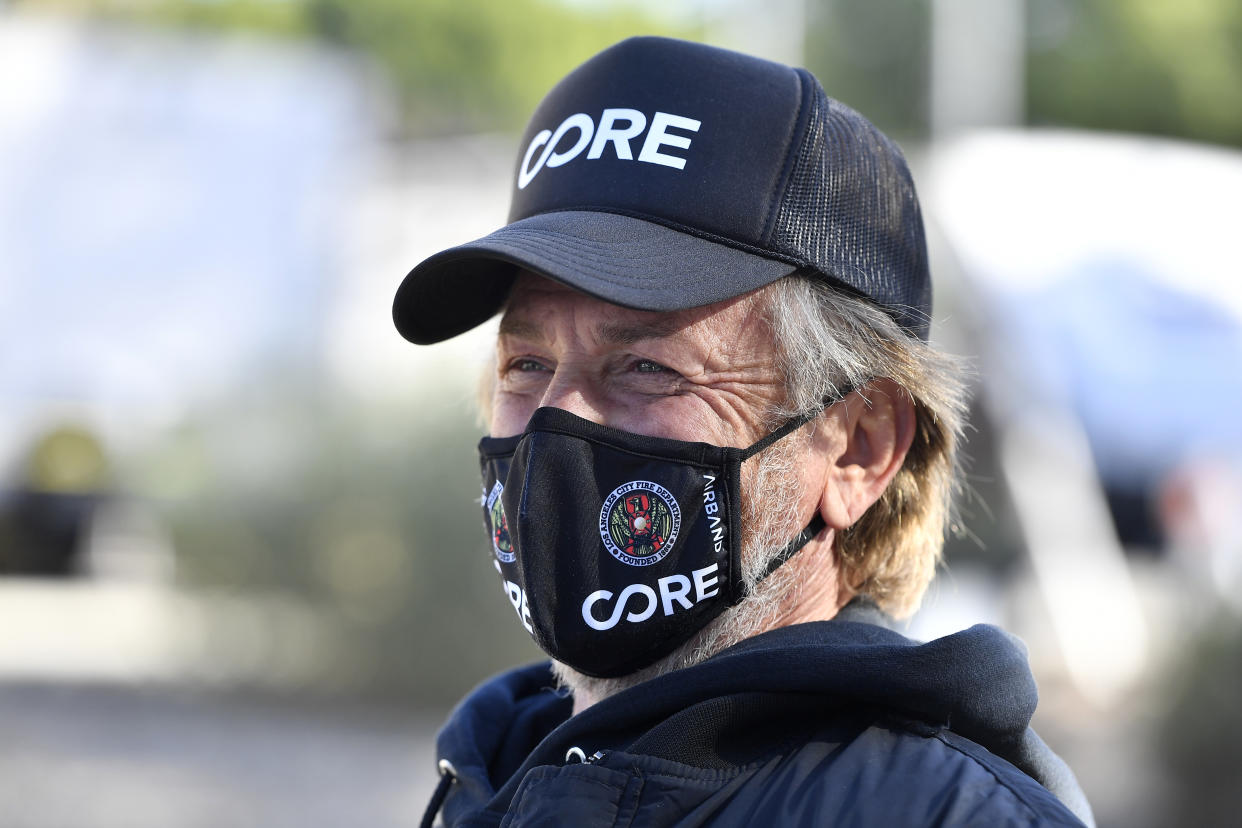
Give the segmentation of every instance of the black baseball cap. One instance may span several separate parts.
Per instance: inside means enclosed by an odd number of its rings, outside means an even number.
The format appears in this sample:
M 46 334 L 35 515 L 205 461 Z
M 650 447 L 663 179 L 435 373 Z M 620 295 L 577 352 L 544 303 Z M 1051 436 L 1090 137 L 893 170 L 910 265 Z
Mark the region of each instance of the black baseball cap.
M 509 224 L 478 240 L 440 252 L 415 266 L 398 288 L 392 313 L 399 332 L 413 343 L 430 344 L 455 336 L 487 320 L 501 308 L 517 273 L 524 268 L 614 304 L 645 310 L 675 310 L 697 307 L 746 293 L 795 272 L 828 282 L 878 304 L 915 337 L 928 338 L 931 292 L 922 217 L 910 173 L 899 148 L 860 114 L 827 96 L 810 72 L 701 44 L 655 37 L 625 39 L 595 56 L 566 76 L 539 104 L 522 138 L 513 179 Z

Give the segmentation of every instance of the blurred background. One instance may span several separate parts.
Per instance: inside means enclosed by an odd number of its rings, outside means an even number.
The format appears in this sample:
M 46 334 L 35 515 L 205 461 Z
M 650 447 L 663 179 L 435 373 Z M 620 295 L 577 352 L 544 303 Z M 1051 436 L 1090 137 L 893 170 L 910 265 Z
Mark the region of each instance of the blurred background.
M 592 53 L 630 34 L 655 33 L 700 40 L 811 68 L 832 95 L 864 112 L 907 149 L 924 200 L 937 283 L 935 340 L 972 360 L 977 372 L 966 491 L 942 572 L 908 634 L 930 638 L 981 621 L 1001 624 L 1027 640 L 1043 698 L 1035 725 L 1077 771 L 1103 825 L 1236 824 L 1242 787 L 1242 270 L 1235 251 L 1242 206 L 1242 5 L 1234 0 L 714 0 L 673 4 L 649 0 L 12 0 L 0 3 L 0 822 L 7 826 L 416 825 L 434 781 L 433 733 L 453 702 L 488 673 L 538 657 L 495 582 L 479 517 L 474 395 L 487 329 L 427 350 L 408 345 L 391 329 L 390 298 L 401 276 L 424 256 L 502 225 L 519 130 L 546 88 Z

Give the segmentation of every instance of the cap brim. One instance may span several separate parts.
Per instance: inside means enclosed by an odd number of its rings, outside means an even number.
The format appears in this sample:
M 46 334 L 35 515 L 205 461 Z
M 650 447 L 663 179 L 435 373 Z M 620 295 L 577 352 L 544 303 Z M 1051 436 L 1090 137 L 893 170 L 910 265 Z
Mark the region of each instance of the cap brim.
M 420 263 L 406 277 L 396 292 L 392 316 L 399 332 L 412 343 L 429 344 L 445 340 L 486 321 L 501 308 L 517 273 L 522 268 L 565 284 L 610 303 L 636 309 L 665 311 L 699 307 L 755 290 L 797 270 L 796 264 L 737 248 L 635 217 L 596 211 L 561 211 L 541 214 L 514 222 L 479 240 L 441 252 Z

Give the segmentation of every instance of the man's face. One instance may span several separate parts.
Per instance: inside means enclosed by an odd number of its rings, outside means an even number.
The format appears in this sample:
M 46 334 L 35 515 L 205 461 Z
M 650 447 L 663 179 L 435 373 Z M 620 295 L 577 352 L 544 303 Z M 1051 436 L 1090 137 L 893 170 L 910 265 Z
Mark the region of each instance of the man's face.
M 753 294 L 697 309 L 681 311 L 637 311 L 610 304 L 541 277 L 523 273 L 516 282 L 501 323 L 497 347 L 497 376 L 489 428 L 493 437 L 506 437 L 522 432 L 534 411 L 541 406 L 559 407 L 590 421 L 639 434 L 743 447 L 765 434 L 764 414 L 781 399 L 781 384 L 772 337 Z
M 516 282 L 500 325 L 490 431 L 495 438 L 521 434 L 537 407 L 559 407 L 590 421 L 638 434 L 746 448 L 771 431 L 770 411 L 783 402 L 783 384 L 771 331 L 764 317 L 762 291 L 698 309 L 668 312 L 632 310 L 615 306 L 543 278 L 523 273 Z M 808 440 L 802 432 L 779 441 L 742 466 L 742 562 L 756 572 L 811 520 L 821 504 L 831 462 L 827 444 L 840 437 L 835 420 L 827 417 Z M 664 666 L 690 663 L 780 619 L 800 620 L 796 597 L 805 594 L 782 587 L 763 601 L 749 602 L 719 619 Z M 803 554 L 784 576 L 768 579 L 767 585 L 815 583 L 805 591 L 813 610 L 821 593 L 838 604 L 834 569 L 820 565 L 805 578 L 797 567 L 821 561 Z M 636 539 L 649 529 L 648 504 L 638 497 L 625 507 Z M 562 680 L 579 689 L 587 678 L 563 667 Z M 594 691 L 575 696 L 588 706 L 596 696 Z

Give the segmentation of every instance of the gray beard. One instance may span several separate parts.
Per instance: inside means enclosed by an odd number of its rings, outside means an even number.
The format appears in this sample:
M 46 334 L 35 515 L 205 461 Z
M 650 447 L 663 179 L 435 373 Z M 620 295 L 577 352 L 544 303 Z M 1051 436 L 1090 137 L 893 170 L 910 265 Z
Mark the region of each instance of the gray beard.
M 735 606 L 726 610 L 685 643 L 653 664 L 619 678 L 590 677 L 560 662 L 553 661 L 553 672 L 559 684 L 574 695 L 579 710 L 582 702 L 592 704 L 655 677 L 698 664 L 734 644 L 775 627 L 796 603 L 803 567 L 822 563 L 799 554 L 760 582 L 768 565 L 803 527 L 799 515 L 798 456 L 808 439 L 805 431 L 798 431 L 768 448 L 742 467 L 742 571 L 748 595 Z

